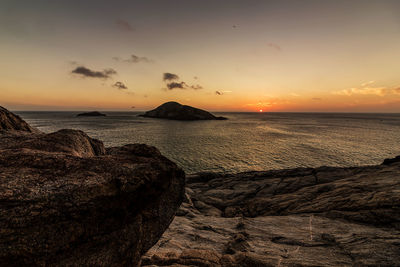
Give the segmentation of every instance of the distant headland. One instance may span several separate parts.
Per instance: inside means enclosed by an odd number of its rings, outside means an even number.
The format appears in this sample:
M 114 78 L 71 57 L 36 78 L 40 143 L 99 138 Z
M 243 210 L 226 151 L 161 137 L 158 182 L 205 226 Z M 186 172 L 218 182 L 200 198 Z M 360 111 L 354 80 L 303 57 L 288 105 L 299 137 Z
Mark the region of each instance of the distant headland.
M 77 117 L 91 117 L 106 116 L 106 114 L 101 113 L 97 111 L 92 111 L 94 112 L 88 112 L 77 114 Z
M 181 104 L 177 102 L 167 102 L 161 105 L 155 109 L 148 111 L 144 114 L 138 116 L 164 119 L 175 120 L 228 120 L 224 117 L 219 117 L 215 116 L 209 112 L 204 110 Z

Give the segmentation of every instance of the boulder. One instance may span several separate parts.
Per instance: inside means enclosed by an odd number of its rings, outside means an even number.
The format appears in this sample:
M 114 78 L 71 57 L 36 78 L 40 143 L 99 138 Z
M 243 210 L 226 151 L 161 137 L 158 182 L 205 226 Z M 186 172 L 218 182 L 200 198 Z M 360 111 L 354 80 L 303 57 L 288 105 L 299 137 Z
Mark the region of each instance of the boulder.
M 168 102 L 161 105 L 154 110 L 148 111 L 144 114 L 139 116 L 145 117 L 165 119 L 176 120 L 227 120 L 223 117 L 217 117 L 210 113 L 204 110 L 185 105 L 181 105 L 180 103 L 174 102 Z
M 120 147 L 105 148 L 102 142 L 91 138 L 81 131 L 71 130 L 63 130 L 49 134 L 29 132 L 30 127 L 19 118 L 1 108 L 0 115 L 1 119 L 6 115 L 19 123 L 7 124 L 19 129 L 18 125 L 25 125 L 25 133 L 13 130 L 0 132 L 0 266 L 137 266 L 142 255 L 156 243 L 171 222 L 184 197 L 184 172 L 172 162 L 160 154 L 156 148 L 140 144 L 127 145 Z

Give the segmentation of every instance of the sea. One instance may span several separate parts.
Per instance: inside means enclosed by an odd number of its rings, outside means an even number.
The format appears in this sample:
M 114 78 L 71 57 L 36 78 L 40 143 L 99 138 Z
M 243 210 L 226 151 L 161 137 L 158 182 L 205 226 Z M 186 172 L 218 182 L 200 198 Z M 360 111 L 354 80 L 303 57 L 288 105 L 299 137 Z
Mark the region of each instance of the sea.
M 107 117 L 77 117 L 78 112 L 36 112 L 21 111 L 16 113 L 33 126 L 47 133 L 66 128 L 83 130 L 91 137 L 102 140 L 107 147 L 136 143 L 142 143 L 157 147 L 163 155 L 175 162 L 189 174 L 201 172 L 211 172 L 232 173 L 301 167 L 336 166 L 356 166 L 380 164 L 384 159 L 400 155 L 400 114 L 370 114 L 316 113 L 213 113 L 219 116 L 228 117 L 227 121 L 174 121 L 139 117 L 140 112 L 105 112 Z

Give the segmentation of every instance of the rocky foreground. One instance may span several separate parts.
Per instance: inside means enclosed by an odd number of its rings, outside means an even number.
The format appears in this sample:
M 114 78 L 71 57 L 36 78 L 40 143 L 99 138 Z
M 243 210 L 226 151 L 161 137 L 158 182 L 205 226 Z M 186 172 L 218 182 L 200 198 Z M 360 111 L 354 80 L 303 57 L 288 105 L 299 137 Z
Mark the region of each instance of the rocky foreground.
M 331 168 L 327 167 L 244 173 L 228 175 L 205 173 L 187 177 L 186 195 L 184 191 L 185 177 L 183 171 L 152 147 L 136 144 L 119 147 L 105 148 L 102 142 L 91 138 L 81 131 L 66 130 L 45 134 L 30 126 L 19 117 L 0 107 L 0 266 L 137 266 L 253 266 L 400 266 L 400 157 L 386 160 L 382 165 L 350 168 Z
M 142 258 L 142 266 L 342 266 L 400 266 L 400 156 L 377 166 L 350 168 L 334 168 L 324 167 L 313 169 L 298 169 L 262 172 L 252 172 L 233 175 L 202 174 L 187 177 L 186 198 L 173 222 L 156 245 Z
M 172 220 L 184 197 L 184 172 L 168 159 L 162 156 L 156 148 L 138 144 L 119 147 L 105 148 L 102 142 L 91 138 L 81 131 L 71 130 L 62 130 L 49 134 L 42 133 L 30 126 L 19 117 L 0 107 L 0 266 L 137 266 L 142 255 L 157 242 Z

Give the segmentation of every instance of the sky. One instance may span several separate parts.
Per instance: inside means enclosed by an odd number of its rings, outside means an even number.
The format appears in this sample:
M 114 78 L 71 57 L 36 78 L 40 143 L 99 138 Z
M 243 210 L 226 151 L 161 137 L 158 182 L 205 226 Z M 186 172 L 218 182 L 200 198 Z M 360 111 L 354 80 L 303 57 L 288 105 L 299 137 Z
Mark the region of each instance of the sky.
M 153 108 L 167 101 L 173 101 L 213 111 L 288 112 L 400 112 L 400 1 L 373 0 L 317 1 L 196 0 L 96 1 L 58 0 L 36 1 L 0 0 L 0 105 L 13 110 L 145 110 Z

